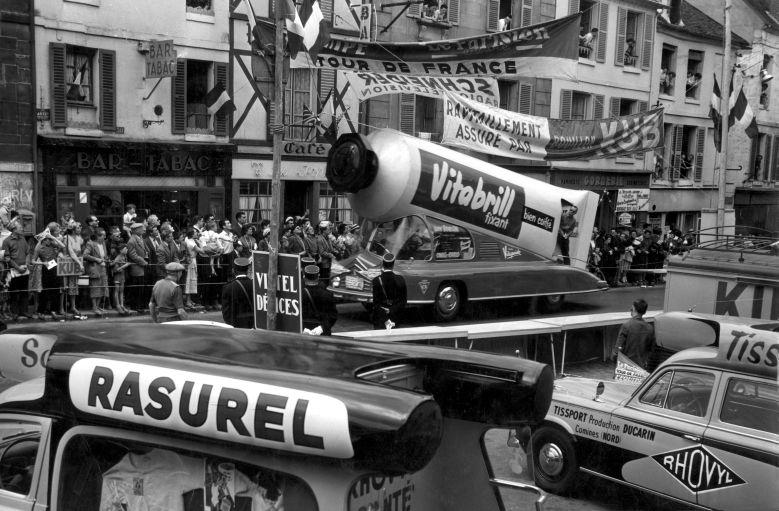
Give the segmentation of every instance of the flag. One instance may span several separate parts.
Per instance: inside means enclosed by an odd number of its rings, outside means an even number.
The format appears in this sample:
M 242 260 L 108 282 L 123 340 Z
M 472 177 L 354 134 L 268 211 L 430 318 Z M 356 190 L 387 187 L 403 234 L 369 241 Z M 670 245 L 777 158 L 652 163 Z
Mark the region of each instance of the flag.
M 287 21 L 288 37 L 288 46 L 292 60 L 296 58 L 298 52 L 305 51 L 309 53 L 311 59 L 315 60 L 319 52 L 324 45 L 330 38 L 329 27 L 321 11 L 320 5 L 318 0 L 303 0 L 299 14 L 294 22 Z M 294 25 L 298 20 L 301 24 L 300 27 Z M 290 29 L 290 23 L 293 23 L 293 29 Z M 302 32 L 297 31 L 302 27 Z
M 312 130 L 315 128 L 319 136 L 325 133 L 325 128 L 322 124 L 322 122 L 318 114 L 313 113 L 307 105 L 303 105 L 303 118 L 302 120 L 304 125 L 311 126 Z M 311 130 L 309 133 L 309 138 L 310 136 Z
M 217 82 L 213 89 L 207 93 L 205 100 L 208 113 L 214 116 L 228 113 L 237 110 L 225 88 L 222 82 Z
M 290 54 L 293 59 L 297 56 L 298 51 L 301 51 L 304 47 L 303 42 L 305 34 L 304 26 L 292 0 L 280 0 L 281 15 L 285 20 L 287 32 L 287 43 Z
M 750 138 L 754 138 L 758 136 L 758 130 L 755 116 L 744 93 L 743 85 L 730 112 L 731 119 L 738 120 L 745 128 L 745 132 Z
M 714 75 L 714 84 L 710 104 L 709 117 L 714 121 L 714 141 L 717 152 L 721 152 L 721 129 L 722 117 L 720 108 L 721 104 L 721 91 L 719 87 L 716 75 Z M 729 105 L 731 113 L 735 103 L 735 96 L 733 86 L 733 74 L 731 74 Z M 728 128 L 732 127 L 735 122 L 733 115 L 729 114 L 728 123 Z
M 252 51 L 262 56 L 274 55 L 275 43 L 275 25 L 269 22 L 262 20 L 257 24 L 256 13 L 250 0 L 243 0 L 246 8 L 250 30 L 249 41 L 252 47 Z
M 81 68 L 74 69 L 74 75 L 73 81 L 66 95 L 67 100 L 72 101 L 84 101 L 86 97 L 86 93 L 84 91 L 83 86 L 86 74 L 87 59 L 83 61 Z

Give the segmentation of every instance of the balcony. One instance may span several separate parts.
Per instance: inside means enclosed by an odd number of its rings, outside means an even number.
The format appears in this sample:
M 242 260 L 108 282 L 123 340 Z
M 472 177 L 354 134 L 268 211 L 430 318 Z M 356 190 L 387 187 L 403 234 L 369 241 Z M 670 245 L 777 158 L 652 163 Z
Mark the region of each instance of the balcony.
M 593 49 L 589 46 L 584 45 L 580 44 L 578 47 L 579 57 L 582 58 L 591 60 L 591 56 Z

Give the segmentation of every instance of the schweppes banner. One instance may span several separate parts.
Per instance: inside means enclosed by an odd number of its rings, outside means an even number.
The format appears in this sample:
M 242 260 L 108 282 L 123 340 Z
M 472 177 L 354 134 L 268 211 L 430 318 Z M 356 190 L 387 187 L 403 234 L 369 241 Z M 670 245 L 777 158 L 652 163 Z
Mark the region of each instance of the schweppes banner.
M 577 80 L 579 15 L 575 15 L 527 27 L 463 38 L 430 42 L 378 43 L 332 37 L 323 47 L 313 63 L 305 52 L 299 53 L 298 58 L 291 60 L 291 68 L 308 67 L 330 68 L 350 72 L 371 72 L 423 76 L 521 76 Z
M 458 77 L 420 76 L 409 76 L 393 73 L 383 73 L 358 72 L 344 74 L 360 101 L 385 94 L 411 93 L 429 97 L 440 98 L 448 91 L 476 101 L 496 106 L 499 105 L 499 90 L 497 79 L 493 77 L 478 77 L 462 76 Z
M 662 145 L 663 137 L 663 108 L 636 114 L 608 119 L 583 121 L 551 119 L 512 112 L 447 93 L 444 99 L 444 125 L 442 143 L 489 154 L 529 160 L 563 160 L 604 158 L 646 151 Z

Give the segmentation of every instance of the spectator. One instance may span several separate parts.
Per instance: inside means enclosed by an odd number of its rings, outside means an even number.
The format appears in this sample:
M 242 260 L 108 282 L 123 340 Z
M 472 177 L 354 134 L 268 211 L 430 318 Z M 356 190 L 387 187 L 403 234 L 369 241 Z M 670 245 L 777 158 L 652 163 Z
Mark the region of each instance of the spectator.
M 68 312 L 77 317 L 81 317 L 81 313 L 76 306 L 77 299 L 79 292 L 79 287 L 78 282 L 80 274 L 84 273 L 83 252 L 83 239 L 81 236 L 82 227 L 80 223 L 71 220 L 65 232 L 65 253 L 71 257 L 76 263 L 79 274 L 75 275 L 65 276 L 62 279 L 64 293 L 68 298 Z
M 43 232 L 37 236 L 39 240 L 34 250 L 32 260 L 41 266 L 41 293 L 37 312 L 39 316 L 50 315 L 53 320 L 65 319 L 56 312 L 60 307 L 60 280 L 57 276 L 56 263 L 57 255 L 66 247 L 59 238 L 60 226 L 55 222 L 51 222 Z
M 123 216 L 123 229 L 127 234 L 128 238 L 131 234 L 131 227 L 133 223 L 135 223 L 136 212 L 136 208 L 134 204 L 127 204 L 125 213 Z
M 445 23 L 448 22 L 448 7 L 445 3 L 441 5 L 435 13 L 435 19 L 436 21 Z
M 232 231 L 234 235 L 235 233 L 236 238 L 242 236 L 242 231 L 243 227 L 247 222 L 247 217 L 246 212 L 240 211 L 235 214 L 235 222 L 232 226 Z
M 631 38 L 627 38 L 626 42 L 626 46 L 624 54 L 624 64 L 628 66 L 635 66 L 637 54 L 636 56 L 635 51 L 635 39 Z
M 192 309 L 198 305 L 192 299 L 193 296 L 198 294 L 198 258 L 203 254 L 203 250 L 198 242 L 200 234 L 193 226 L 187 232 L 187 237 L 185 241 L 185 245 L 187 252 L 187 257 L 189 262 L 186 274 L 185 291 L 186 297 L 185 306 Z
M 617 353 L 621 352 L 632 361 L 641 367 L 646 369 L 648 364 L 649 355 L 654 347 L 655 341 L 654 327 L 643 319 L 643 316 L 646 312 L 648 305 L 644 299 L 639 299 L 634 301 L 630 310 L 631 319 L 622 324 L 617 339 L 616 344 L 612 353 L 612 359 L 616 358 Z
M 317 242 L 314 228 L 309 222 L 306 226 L 304 231 L 305 235 L 304 239 L 304 243 L 306 250 L 307 255 L 314 259 L 318 265 L 319 261 L 319 255 Z
M 175 250 L 173 243 L 174 239 L 174 231 L 172 227 L 166 227 L 161 233 L 161 239 L 155 248 L 156 248 L 156 252 L 157 270 L 158 274 L 165 274 L 165 266 L 171 262 L 180 262 L 178 254 Z
M 434 0 L 428 1 L 423 5 L 421 15 L 422 17 L 431 19 L 435 19 L 437 7 L 437 2 Z
M 498 20 L 497 29 L 497 31 L 503 31 L 510 30 L 511 28 L 511 24 L 512 18 L 511 14 L 509 14 L 505 16 L 505 17 Z
M 127 275 L 126 281 L 128 303 L 130 308 L 142 311 L 145 306 L 143 300 L 146 268 L 149 264 L 149 257 L 146 246 L 142 236 L 145 230 L 143 224 L 135 222 L 130 225 L 131 235 L 127 243 L 127 259 L 130 264 Z
M 578 222 L 575 217 L 578 209 L 575 205 L 571 205 L 562 212 L 557 240 L 561 256 L 562 254 L 563 264 L 570 265 L 570 237 L 578 237 Z
M 130 264 L 127 259 L 128 248 L 126 243 L 122 243 L 115 246 L 116 254 L 111 261 L 113 284 L 114 282 L 114 302 L 118 313 L 124 316 L 127 316 L 136 311 L 126 309 L 124 301 L 125 284 L 126 276 L 126 271 Z
M 3 240 L 2 247 L 8 267 L 10 268 L 9 301 L 11 317 L 14 320 L 21 318 L 32 319 L 28 313 L 29 303 L 28 291 L 29 281 L 30 251 L 26 240 L 21 231 L 21 224 L 15 219 L 9 222 L 8 228 L 11 232 L 10 236 Z M 7 280 L 3 279 L 4 285 Z
M 106 234 L 104 229 L 97 227 L 93 239 L 88 241 L 84 250 L 84 259 L 86 268 L 86 272 L 89 277 L 90 298 L 92 302 L 92 309 L 96 316 L 102 316 L 107 313 L 101 306 L 108 295 L 108 275 L 107 270 L 109 257 L 105 242 Z
M 591 30 L 583 35 L 579 36 L 579 46 L 587 48 L 591 50 L 593 45 L 593 41 L 597 38 L 598 34 L 598 28 L 593 27 Z
M 321 221 L 318 227 L 319 232 L 316 237 L 317 252 L 319 256 L 319 260 L 318 265 L 320 269 L 320 279 L 326 282 L 329 281 L 332 262 L 335 256 L 333 244 L 330 239 L 330 235 L 331 223 L 328 221 Z
M 85 226 L 82 230 L 82 237 L 85 244 L 89 241 L 95 239 L 94 237 L 99 226 L 99 223 L 97 217 L 93 215 L 91 215 L 86 218 L 85 222 Z
M 288 240 L 288 244 L 286 250 L 287 253 L 293 254 L 302 255 L 306 253 L 306 249 L 305 244 L 303 238 L 303 231 L 301 225 L 294 225 L 291 235 Z
M 242 227 L 242 233 L 235 246 L 236 255 L 239 257 L 250 258 L 251 256 L 251 252 L 257 249 L 257 243 L 254 237 L 255 227 L 251 225 L 247 224 Z

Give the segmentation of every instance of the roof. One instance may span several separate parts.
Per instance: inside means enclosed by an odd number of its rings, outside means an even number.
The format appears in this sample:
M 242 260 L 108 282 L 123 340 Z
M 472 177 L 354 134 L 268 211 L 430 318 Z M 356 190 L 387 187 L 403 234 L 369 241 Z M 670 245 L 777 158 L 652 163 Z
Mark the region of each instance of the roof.
M 667 32 L 671 32 L 709 40 L 721 43 L 723 42 L 724 29 L 723 25 L 710 17 L 703 12 L 684 0 L 682 6 L 681 18 L 684 25 L 674 25 L 668 21 L 662 16 L 658 18 L 658 28 Z M 732 32 L 731 47 L 749 47 L 750 43 L 736 34 Z M 764 0 L 770 3 L 773 0 Z
M 775 0 L 745 0 L 745 3 L 749 5 L 765 20 L 766 24 L 764 28 L 775 32 L 779 30 L 779 3 Z

